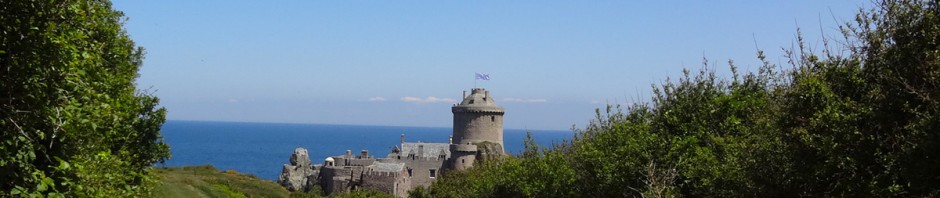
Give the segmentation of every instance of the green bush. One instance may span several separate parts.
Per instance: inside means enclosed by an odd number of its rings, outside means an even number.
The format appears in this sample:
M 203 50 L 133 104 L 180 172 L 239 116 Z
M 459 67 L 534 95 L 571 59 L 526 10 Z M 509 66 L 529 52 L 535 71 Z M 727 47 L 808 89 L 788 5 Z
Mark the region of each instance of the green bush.
M 0 71 L 0 168 L 0 196 L 134 196 L 144 191 L 143 184 L 151 180 L 146 171 L 152 164 L 169 158 L 169 147 L 161 141 L 159 130 L 165 119 L 165 109 L 157 107 L 158 98 L 136 89 L 134 84 L 143 56 L 143 48 L 136 47 L 123 28 L 123 14 L 112 9 L 109 1 L 54 1 L 18 0 L 3 2 L 0 8 Z
M 844 55 L 831 52 L 828 39 L 821 53 L 815 54 L 804 48 L 799 36 L 799 48 L 787 50 L 791 69 L 783 69 L 764 60 L 763 52 L 758 51 L 758 58 L 764 63 L 756 72 L 741 74 L 730 61 L 733 77 L 729 79 L 718 78 L 706 63 L 698 74 L 686 71 L 680 79 L 655 87 L 651 102 L 622 107 L 609 105 L 605 111 L 598 110 L 596 118 L 570 141 L 546 150 L 528 142 L 526 151 L 522 155 L 486 163 L 463 172 L 450 172 L 432 185 L 428 193 L 413 193 L 413 197 L 646 197 L 778 197 L 815 196 L 870 197 L 901 196 L 932 197 L 940 195 L 940 128 L 940 8 L 936 1 L 889 0 L 880 3 L 876 9 L 860 11 L 854 22 L 842 25 Z

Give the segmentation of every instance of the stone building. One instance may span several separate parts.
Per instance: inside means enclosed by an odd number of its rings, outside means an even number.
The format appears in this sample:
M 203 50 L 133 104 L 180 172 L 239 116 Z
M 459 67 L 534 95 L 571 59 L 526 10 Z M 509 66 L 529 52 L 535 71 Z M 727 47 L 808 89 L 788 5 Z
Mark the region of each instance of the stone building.
M 451 169 L 462 170 L 471 167 L 480 154 L 503 154 L 503 122 L 504 108 L 496 105 L 495 100 L 489 92 L 481 88 L 474 88 L 469 96 L 464 91 L 464 97 L 461 103 L 452 107 L 453 119 L 453 139 L 450 145 L 450 149 L 453 156 L 448 163 Z
M 406 197 L 408 191 L 415 187 L 427 187 L 444 172 L 450 170 L 463 170 L 472 166 L 476 161 L 491 156 L 503 156 L 503 122 L 504 108 L 496 105 L 495 100 L 489 92 L 482 88 L 474 88 L 469 95 L 464 91 L 462 102 L 451 107 L 453 115 L 453 130 L 451 138 L 447 143 L 406 142 L 404 134 L 401 135 L 401 143 L 383 158 L 378 158 L 369 154 L 368 150 L 363 150 L 357 155 L 353 155 L 350 149 L 343 155 L 331 156 L 324 159 L 323 164 L 310 165 L 306 150 L 298 148 L 291 157 L 291 164 L 285 164 L 277 182 L 290 190 L 308 190 L 316 184 L 327 194 L 361 189 L 365 189 L 389 193 L 399 197 Z

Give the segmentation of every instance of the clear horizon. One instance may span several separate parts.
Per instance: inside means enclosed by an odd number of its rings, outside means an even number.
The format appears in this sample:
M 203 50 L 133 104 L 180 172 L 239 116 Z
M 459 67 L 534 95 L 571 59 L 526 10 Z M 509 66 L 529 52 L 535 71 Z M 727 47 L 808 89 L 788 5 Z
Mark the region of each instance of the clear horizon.
M 322 125 L 345 126 L 364 126 L 387 127 L 396 127 L 419 128 L 439 128 L 452 129 L 453 127 L 424 126 L 417 126 L 395 125 L 380 125 L 358 124 L 331 123 L 302 123 L 280 122 L 265 122 L 243 121 L 230 121 L 208 120 L 187 120 L 167 119 L 167 121 L 186 122 L 210 122 L 233 123 L 239 123 L 262 124 L 277 124 L 300 125 Z M 573 133 L 575 132 L 569 129 L 564 130 L 550 129 L 541 129 L 507 128 L 504 127 L 504 130 L 532 130 L 532 132 L 537 133 L 540 131 L 555 132 L 569 132 Z
M 168 110 L 167 119 L 242 122 L 436 127 L 450 127 L 452 121 L 450 106 L 459 100 L 462 92 L 474 87 L 474 73 L 489 73 L 491 80 L 477 82 L 477 86 L 487 88 L 506 110 L 505 129 L 569 130 L 573 124 L 582 129 L 604 104 L 625 104 L 649 101 L 652 85 L 679 78 L 684 68 L 695 70 L 701 68 L 703 56 L 720 75 L 728 76 L 727 60 L 732 59 L 742 71 L 751 71 L 757 67 L 756 50 L 762 49 L 772 63 L 787 67 L 782 48 L 793 46 L 799 26 L 809 47 L 816 51 L 822 49 L 822 37 L 838 40 L 840 24 L 852 20 L 859 7 L 872 7 L 868 1 L 817 1 L 739 2 L 735 1 L 673 2 L 569 1 L 551 2 L 529 1 L 316 2 L 304 1 L 269 2 L 189 1 L 114 1 L 114 8 L 123 11 L 128 18 L 124 26 L 131 37 L 146 53 L 137 87 L 154 93 Z

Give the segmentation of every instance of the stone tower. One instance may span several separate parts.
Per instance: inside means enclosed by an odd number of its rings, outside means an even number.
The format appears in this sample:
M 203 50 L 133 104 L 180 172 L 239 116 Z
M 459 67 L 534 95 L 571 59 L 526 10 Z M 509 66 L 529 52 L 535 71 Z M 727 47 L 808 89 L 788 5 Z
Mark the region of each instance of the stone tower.
M 461 170 L 470 167 L 476 159 L 478 154 L 487 155 L 502 155 L 504 151 L 503 142 L 503 122 L 504 108 L 496 105 L 495 98 L 490 95 L 488 91 L 482 88 L 474 88 L 468 96 L 464 91 L 464 97 L 462 102 L 452 107 L 453 119 L 453 138 L 451 148 L 451 152 L 452 156 L 450 162 L 451 168 Z

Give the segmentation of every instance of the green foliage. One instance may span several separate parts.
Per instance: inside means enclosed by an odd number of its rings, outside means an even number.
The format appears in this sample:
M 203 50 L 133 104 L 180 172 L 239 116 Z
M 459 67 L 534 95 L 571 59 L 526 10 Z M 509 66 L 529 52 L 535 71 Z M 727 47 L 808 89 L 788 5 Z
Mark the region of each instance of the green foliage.
M 135 88 L 134 82 L 143 57 L 143 50 L 137 47 L 122 28 L 122 13 L 111 9 L 108 1 L 53 1 L 19 0 L 4 2 L 0 9 L 0 73 L 0 173 L 0 195 L 35 196 L 133 196 L 145 191 L 141 185 L 151 181 L 146 172 L 150 165 L 169 157 L 169 147 L 161 141 L 159 130 L 164 121 L 165 110 L 157 107 L 158 99 Z
M 414 191 L 412 197 L 734 197 L 825 196 L 854 197 L 916 196 L 932 197 L 940 194 L 940 128 L 940 9 L 936 1 L 883 1 L 878 8 L 860 12 L 854 23 L 848 23 L 842 27 L 847 55 L 835 54 L 829 51 L 828 39 L 820 56 L 804 48 L 800 36 L 798 48 L 787 51 L 792 69 L 783 70 L 765 61 L 762 51 L 757 54 L 763 65 L 754 73 L 740 74 L 731 61 L 732 79 L 719 78 L 704 60 L 704 69 L 694 74 L 688 71 L 677 81 L 670 81 L 654 89 L 654 96 L 649 102 L 623 107 L 608 106 L 605 112 L 598 109 L 596 118 L 569 142 L 564 142 L 549 149 L 540 148 L 527 139 L 525 152 L 518 156 L 484 163 L 467 171 L 448 173 L 430 187 L 429 192 Z
M 318 198 L 322 197 L 322 192 L 318 190 L 312 190 L 314 191 L 303 192 L 299 191 L 295 192 L 291 192 L 290 195 L 291 198 Z
M 411 198 L 431 198 L 430 192 L 427 189 L 427 188 L 421 186 L 417 186 L 408 192 L 408 197 Z
M 376 191 L 364 190 L 355 190 L 348 192 L 344 192 L 333 195 L 329 196 L 331 197 L 340 198 L 394 198 L 395 196 L 385 193 Z
M 524 156 L 517 157 L 491 158 L 465 171 L 446 172 L 426 193 L 424 189 L 416 189 L 409 193 L 409 197 L 569 197 L 573 196 L 566 185 L 573 181 L 563 179 L 565 178 L 574 179 L 574 173 L 565 161 L 563 154 L 557 150 L 542 149 L 537 147 L 530 135 L 526 140 L 526 150 Z
M 784 96 L 785 111 L 780 122 L 788 135 L 784 137 L 788 142 L 796 164 L 793 185 L 808 194 L 830 193 L 843 196 L 937 196 L 940 192 L 940 172 L 937 168 L 940 162 L 936 151 L 940 151 L 940 136 L 937 132 L 940 127 L 940 7 L 936 2 L 914 1 L 886 1 L 874 10 L 859 13 L 854 24 L 846 24 L 843 28 L 846 40 L 855 42 L 848 46 L 851 54 L 846 57 L 834 55 L 826 51 L 822 60 L 800 48 L 795 63 L 800 68 L 791 75 L 795 82 Z
M 302 197 L 312 197 L 310 198 L 316 197 L 320 197 L 324 194 L 322 189 L 319 185 L 315 185 L 308 188 L 307 191 L 299 191 L 291 192 L 291 197 L 301 198 Z
M 231 170 L 223 172 L 209 165 L 204 166 L 196 166 L 165 168 L 155 168 L 150 172 L 157 177 L 158 181 L 152 183 L 153 192 L 144 197 L 321 197 L 317 194 L 291 193 L 284 188 L 272 181 L 260 179 L 252 175 L 241 174 Z

